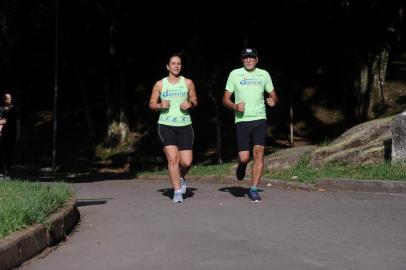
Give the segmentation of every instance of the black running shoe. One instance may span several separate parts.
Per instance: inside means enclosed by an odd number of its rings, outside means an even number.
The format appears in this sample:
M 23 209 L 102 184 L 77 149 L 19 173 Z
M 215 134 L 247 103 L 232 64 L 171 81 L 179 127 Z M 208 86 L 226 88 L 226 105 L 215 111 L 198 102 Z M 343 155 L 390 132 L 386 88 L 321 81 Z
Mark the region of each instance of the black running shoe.
M 239 163 L 236 170 L 236 175 L 237 179 L 241 181 L 242 180 L 244 179 L 246 172 L 246 170 L 247 164 Z

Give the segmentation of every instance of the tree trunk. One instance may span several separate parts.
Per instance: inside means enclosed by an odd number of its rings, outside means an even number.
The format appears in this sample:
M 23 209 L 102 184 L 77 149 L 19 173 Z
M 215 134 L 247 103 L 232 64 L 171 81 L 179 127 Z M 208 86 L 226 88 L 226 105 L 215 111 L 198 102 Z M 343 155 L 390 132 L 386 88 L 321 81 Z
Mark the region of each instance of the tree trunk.
M 367 111 L 367 116 L 366 114 L 367 119 L 373 119 L 377 117 L 381 113 L 385 106 L 384 86 L 389 55 L 389 48 L 381 48 L 383 49 L 374 56 L 371 62 L 370 77 L 370 89 L 369 104 Z
M 367 55 L 368 56 L 363 58 L 361 50 L 355 49 L 353 57 L 354 57 L 353 61 L 347 63 L 346 71 L 343 71 L 348 74 L 346 77 L 350 83 L 348 86 L 351 91 L 343 91 L 343 93 L 348 93 L 346 102 L 348 110 L 353 109 L 353 113 L 345 113 L 348 116 L 354 115 L 356 121 L 350 123 L 355 124 L 374 119 L 380 116 L 385 106 L 384 86 L 388 61 L 389 55 L 389 50 L 387 47 L 383 47 L 377 52 L 370 51 Z M 351 70 L 351 66 L 348 65 L 353 65 L 355 69 Z
M 127 94 L 126 90 L 127 90 L 126 84 L 127 70 L 124 70 L 120 68 L 120 96 L 119 117 L 119 133 L 120 143 L 124 143 L 128 138 L 129 132 L 128 118 L 126 110 L 126 98 Z
M 218 164 L 222 164 L 223 163 L 222 158 L 222 145 L 221 126 L 221 120 L 219 112 L 219 106 L 220 106 L 216 101 L 216 100 L 215 96 L 211 93 L 209 91 L 209 95 L 214 104 L 216 121 L 216 146 L 217 152 L 216 150 L 217 158 L 217 162 Z
M 384 88 L 387 66 L 389 55 L 389 48 L 382 48 L 378 53 L 369 53 L 368 62 L 361 67 L 360 72 L 358 87 L 359 98 L 358 117 L 361 122 L 377 118 L 383 110 L 385 105 Z
M 90 109 L 89 102 L 87 96 L 86 89 L 82 77 L 81 72 L 79 67 L 81 66 L 78 62 L 73 48 L 73 44 L 70 41 L 70 36 L 67 37 L 67 42 L 70 52 L 69 54 L 72 62 L 72 64 L 74 71 L 75 76 L 81 92 L 81 96 L 87 125 L 89 138 L 92 139 L 95 137 L 95 131 L 93 118 Z

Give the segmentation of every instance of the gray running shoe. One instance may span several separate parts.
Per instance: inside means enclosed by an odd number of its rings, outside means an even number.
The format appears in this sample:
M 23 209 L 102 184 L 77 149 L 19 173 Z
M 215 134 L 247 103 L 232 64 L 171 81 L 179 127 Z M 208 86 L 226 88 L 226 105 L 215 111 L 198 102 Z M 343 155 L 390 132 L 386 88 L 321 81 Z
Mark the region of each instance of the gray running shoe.
M 180 192 L 174 192 L 173 201 L 173 202 L 178 203 L 182 203 L 183 201 L 182 193 Z
M 185 194 L 187 190 L 187 187 L 186 182 L 184 178 L 180 178 L 180 182 L 181 190 L 182 194 Z

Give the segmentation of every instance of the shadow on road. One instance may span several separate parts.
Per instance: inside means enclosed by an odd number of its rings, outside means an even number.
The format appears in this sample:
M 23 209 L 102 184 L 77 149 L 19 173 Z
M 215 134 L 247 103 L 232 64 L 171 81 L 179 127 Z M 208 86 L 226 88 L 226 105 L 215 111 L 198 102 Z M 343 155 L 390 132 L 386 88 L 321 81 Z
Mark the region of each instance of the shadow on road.
M 247 188 L 238 186 L 232 186 L 228 187 L 221 188 L 217 191 L 225 192 L 228 192 L 234 196 L 235 197 L 243 197 L 248 196 L 250 189 L 251 188 Z M 263 190 L 259 189 L 257 190 L 260 192 Z
M 115 199 L 113 198 L 98 198 L 94 199 L 77 199 L 77 206 L 80 207 L 86 206 L 99 205 L 106 204 L 108 200 Z
M 162 193 L 162 195 L 170 198 L 171 200 L 173 197 L 174 193 L 174 189 L 172 188 L 167 188 L 163 189 L 156 190 Z M 183 194 L 183 198 L 185 199 L 193 197 L 195 195 L 194 191 L 198 189 L 196 188 L 187 188 L 185 194 Z

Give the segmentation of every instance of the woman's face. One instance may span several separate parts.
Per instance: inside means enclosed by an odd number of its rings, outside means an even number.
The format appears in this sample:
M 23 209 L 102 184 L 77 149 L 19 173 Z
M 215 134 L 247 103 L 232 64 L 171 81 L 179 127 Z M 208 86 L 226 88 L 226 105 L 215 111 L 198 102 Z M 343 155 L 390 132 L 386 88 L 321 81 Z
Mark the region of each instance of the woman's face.
M 182 64 L 181 61 L 180 57 L 176 56 L 172 56 L 174 57 L 171 57 L 169 62 L 167 66 L 168 71 L 172 74 L 174 75 L 178 75 L 181 71 Z
M 5 94 L 3 100 L 5 105 L 11 105 L 12 103 L 12 96 L 9 94 Z

